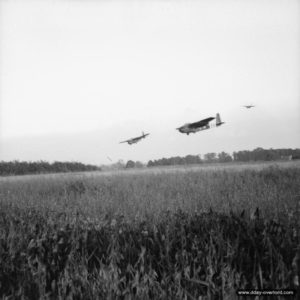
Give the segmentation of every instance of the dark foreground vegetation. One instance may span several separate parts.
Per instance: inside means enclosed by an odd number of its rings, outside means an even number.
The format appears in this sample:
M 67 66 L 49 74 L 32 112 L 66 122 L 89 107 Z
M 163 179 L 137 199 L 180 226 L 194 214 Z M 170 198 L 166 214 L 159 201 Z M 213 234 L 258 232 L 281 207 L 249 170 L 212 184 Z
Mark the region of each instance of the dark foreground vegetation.
M 299 293 L 300 251 L 300 169 L 271 167 L 263 170 L 212 170 L 161 174 L 143 173 L 125 173 L 121 175 L 59 179 L 37 179 L 0 182 L 0 297 L 12 299 L 237 299 L 236 289 L 293 289 Z M 272 297 L 267 299 L 296 299 L 296 297 Z
M 1 211 L 1 227 L 8 223 L 15 228 L 14 232 L 3 230 L 1 245 L 1 285 L 0 294 L 29 299 L 38 299 L 43 296 L 77 299 L 130 299 L 130 297 L 140 299 L 198 299 L 202 295 L 210 299 L 220 299 L 225 296 L 229 299 L 236 296 L 236 289 L 297 289 L 297 282 L 299 259 L 297 255 L 298 237 L 293 224 L 282 224 L 271 220 L 267 221 L 259 218 L 252 220 L 233 214 L 229 216 L 215 213 L 197 214 L 191 217 L 180 210 L 171 216 L 167 214 L 158 224 L 152 224 L 150 220 L 135 224 L 126 222 L 120 215 L 112 219 L 104 218 L 101 222 L 91 223 L 78 220 L 72 224 L 67 221 L 61 226 L 56 225 L 55 219 L 43 218 L 38 212 L 32 211 L 26 212 L 16 209 L 8 216 Z M 63 221 L 63 216 L 53 216 Z
M 100 170 L 100 168 L 96 166 L 92 165 L 87 165 L 77 162 L 57 162 L 51 163 L 43 161 L 34 162 L 18 161 L 7 162 L 1 161 L 0 164 L 0 176 L 16 175 L 35 174 L 53 173 L 72 172 L 91 171 Z

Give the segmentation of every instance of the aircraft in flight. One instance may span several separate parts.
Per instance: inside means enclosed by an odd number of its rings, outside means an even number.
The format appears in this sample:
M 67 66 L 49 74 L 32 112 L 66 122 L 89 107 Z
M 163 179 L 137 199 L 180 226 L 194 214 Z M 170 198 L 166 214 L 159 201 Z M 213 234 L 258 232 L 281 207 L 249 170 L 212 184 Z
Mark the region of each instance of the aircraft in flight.
M 247 108 L 248 109 L 252 109 L 250 108 L 255 107 L 255 105 L 251 105 L 253 104 L 249 105 L 244 105 L 243 107 Z
M 216 127 L 220 126 L 225 123 L 221 121 L 220 115 L 221 114 L 217 113 L 215 118 L 214 117 L 210 117 L 197 122 L 192 123 L 188 123 L 178 128 L 175 128 L 180 132 L 189 135 L 189 133 L 196 133 L 196 132 L 212 128 L 215 125 Z M 213 120 L 216 119 L 216 124 L 214 124 L 212 125 L 208 123 L 212 121 Z
M 142 135 L 138 137 L 133 138 L 120 142 L 121 143 L 128 143 L 130 145 L 134 144 L 138 142 L 142 139 L 149 135 L 149 133 L 145 134 L 144 133 L 143 131 L 142 134 Z

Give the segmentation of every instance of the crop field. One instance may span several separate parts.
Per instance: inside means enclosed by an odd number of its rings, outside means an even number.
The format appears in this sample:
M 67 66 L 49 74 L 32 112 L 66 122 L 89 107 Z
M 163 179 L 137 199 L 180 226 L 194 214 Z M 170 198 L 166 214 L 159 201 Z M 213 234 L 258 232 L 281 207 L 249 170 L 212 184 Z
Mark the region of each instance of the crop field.
M 295 296 L 265 296 L 265 299 L 296 299 L 299 292 L 300 258 L 300 163 L 294 161 L 277 163 L 235 164 L 161 168 L 104 172 L 20 176 L 0 178 L 0 299 L 7 299 L 245 299 L 237 296 L 237 290 L 295 290 Z

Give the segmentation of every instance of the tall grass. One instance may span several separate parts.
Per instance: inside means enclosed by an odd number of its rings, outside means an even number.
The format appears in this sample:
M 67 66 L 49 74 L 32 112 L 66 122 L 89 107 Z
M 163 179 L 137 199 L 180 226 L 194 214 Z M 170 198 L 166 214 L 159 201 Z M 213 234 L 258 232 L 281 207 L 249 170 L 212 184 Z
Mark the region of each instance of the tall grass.
M 0 181 L 0 296 L 21 299 L 37 299 L 42 298 L 63 299 L 236 299 L 236 290 L 246 288 L 267 289 L 299 288 L 300 256 L 299 224 L 300 216 L 300 166 L 256 168 L 235 166 L 231 168 L 217 168 L 165 169 L 148 171 L 82 175 L 29 177 L 4 179 Z

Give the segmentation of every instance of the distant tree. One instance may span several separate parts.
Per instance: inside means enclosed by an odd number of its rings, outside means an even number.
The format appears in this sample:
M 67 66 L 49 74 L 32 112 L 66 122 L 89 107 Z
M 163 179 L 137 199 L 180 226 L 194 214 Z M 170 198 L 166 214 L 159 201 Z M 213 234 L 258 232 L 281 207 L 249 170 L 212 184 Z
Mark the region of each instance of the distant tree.
M 217 157 L 216 153 L 206 153 L 204 156 L 204 161 L 207 162 L 215 162 L 217 161 Z
M 136 161 L 135 164 L 135 168 L 143 168 L 144 166 L 144 164 L 142 162 L 138 161 Z
M 250 161 L 251 159 L 250 151 L 237 151 L 239 152 L 234 152 L 233 154 L 235 162 L 236 161 Z
M 130 160 L 128 161 L 127 162 L 125 168 L 134 168 L 135 166 L 135 162 L 131 160 Z
M 258 161 L 262 161 L 267 160 L 267 150 L 266 152 L 263 148 L 259 147 L 257 148 L 250 152 L 250 151 L 247 151 L 251 153 L 250 154 L 251 159 L 250 160 Z
M 151 160 L 150 160 L 147 165 L 147 167 L 151 167 L 155 166 L 154 162 Z
M 219 153 L 218 156 L 218 161 L 221 162 L 228 162 L 232 161 L 232 159 L 231 155 L 223 151 L 224 152 Z
M 169 165 L 169 160 L 166 158 L 162 158 L 160 162 L 160 165 Z
M 201 161 L 199 157 L 200 156 L 194 155 L 187 155 L 185 158 L 185 163 L 188 164 L 196 164 L 201 163 Z

